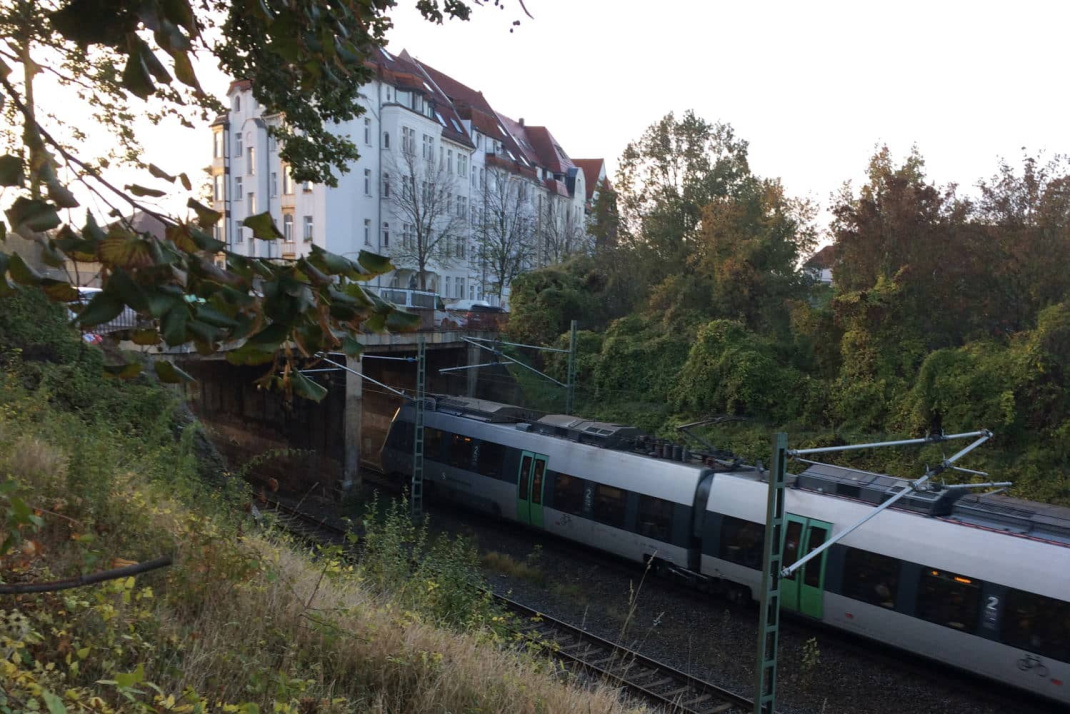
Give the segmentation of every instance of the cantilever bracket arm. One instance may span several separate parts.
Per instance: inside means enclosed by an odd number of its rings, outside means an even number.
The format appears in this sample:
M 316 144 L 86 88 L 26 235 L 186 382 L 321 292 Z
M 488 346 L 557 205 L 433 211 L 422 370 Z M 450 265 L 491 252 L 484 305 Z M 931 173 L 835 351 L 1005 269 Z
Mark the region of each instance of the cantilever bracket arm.
M 892 497 L 875 508 L 865 516 L 854 524 L 827 540 L 820 546 L 811 551 L 791 565 L 781 570 L 781 577 L 788 577 L 808 562 L 827 550 L 846 536 L 912 492 L 921 491 L 927 482 L 933 477 L 946 470 L 950 469 L 955 462 L 984 443 L 992 436 L 992 432 L 987 430 L 971 433 L 980 437 L 957 453 L 926 472 L 924 476 L 910 483 L 909 488 L 905 488 Z M 910 443 L 924 443 L 925 440 L 910 440 Z M 830 447 L 830 450 L 848 448 L 850 447 Z M 965 435 L 957 435 L 949 438 L 960 438 Z M 803 450 L 811 453 L 815 450 Z

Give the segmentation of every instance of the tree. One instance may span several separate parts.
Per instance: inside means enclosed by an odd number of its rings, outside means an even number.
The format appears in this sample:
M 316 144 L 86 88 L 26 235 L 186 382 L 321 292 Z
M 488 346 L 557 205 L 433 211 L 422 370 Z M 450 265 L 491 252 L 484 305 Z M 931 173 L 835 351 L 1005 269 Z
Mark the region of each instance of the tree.
M 816 231 L 812 223 L 816 210 L 807 202 L 788 199 L 779 181 L 750 178 L 739 187 L 736 196 L 714 198 L 703 210 L 701 227 L 690 263 L 697 273 L 712 279 L 711 311 L 717 317 L 742 321 L 749 329 L 757 331 L 787 330 L 790 315 L 789 301 L 806 299 L 808 285 L 799 268 L 802 256 L 811 251 L 816 240 Z
M 569 210 L 570 205 L 550 196 L 543 213 L 536 217 L 536 228 L 539 254 L 543 263 L 557 263 L 563 261 L 570 255 L 587 250 L 587 236 L 583 222 L 575 219 Z
M 617 192 L 609 187 L 608 181 L 603 181 L 597 188 L 591 212 L 588 221 L 587 232 L 594 239 L 594 251 L 598 252 L 617 246 L 620 227 L 620 218 L 618 208 Z
M 412 147 L 404 147 L 398 159 L 394 154 L 388 162 L 390 177 L 396 177 L 399 185 L 390 187 L 389 203 L 395 216 L 403 224 L 402 239 L 391 246 L 391 255 L 398 267 L 407 267 L 416 271 L 420 289 L 427 289 L 427 266 L 432 263 L 449 267 L 456 258 L 464 258 L 468 239 L 467 218 L 455 193 L 458 188 L 454 173 L 435 163 L 434 156 L 417 157 Z
M 132 185 L 120 188 L 104 175 L 109 162 L 87 158 L 89 128 L 81 118 L 97 114 L 119 137 L 119 156 L 136 160 L 136 138 L 128 128 L 132 115 L 164 113 L 186 121 L 193 112 L 218 112 L 219 104 L 201 90 L 193 65 L 195 52 L 212 57 L 232 76 L 251 80 L 254 96 L 269 113 L 283 113 L 286 122 L 271 129 L 295 178 L 335 185 L 337 176 L 357 154 L 353 143 L 328 128 L 360 115 L 359 90 L 374 74 L 364 58 L 378 50 L 389 22 L 390 0 L 313 0 L 303 3 L 269 0 L 256 3 L 178 0 L 16 0 L 0 10 L 0 92 L 9 125 L 21 125 L 21 138 L 0 161 L 0 183 L 9 202 L 0 226 L 0 240 L 9 231 L 37 244 L 47 265 L 62 267 L 67 259 L 100 262 L 104 288 L 77 315 L 83 328 L 109 321 L 129 305 L 152 326 L 135 337 L 143 344 L 195 344 L 199 352 L 213 352 L 225 342 L 244 339 L 242 348 L 228 352 L 229 360 L 246 364 L 274 363 L 262 382 L 318 399 L 324 390 L 293 369 L 293 360 L 331 349 L 359 352 L 355 331 L 410 328 L 415 321 L 362 288 L 360 283 L 393 268 L 386 259 L 363 251 L 355 261 L 313 247 L 310 255 L 290 263 L 232 255 L 209 232 L 222 216 L 190 197 L 191 217 L 174 220 L 143 204 L 142 198 L 166 195 L 164 187 Z M 13 292 L 9 280 L 42 289 L 54 300 L 73 303 L 80 296 L 68 280 L 41 276 L 20 254 L 0 253 L 0 296 Z M 81 194 L 93 194 L 118 217 L 139 209 L 167 225 L 164 238 L 141 232 L 124 220 L 108 227 L 87 211 L 82 229 L 74 229 L 69 211 L 84 201 L 68 187 L 77 182 Z M 427 19 L 468 18 L 471 6 L 461 0 L 419 0 L 417 5 Z M 63 107 L 45 108 L 34 86 L 45 76 L 61 84 Z M 280 237 L 267 212 L 244 219 L 257 239 L 274 240 Z M 151 179 L 192 191 L 190 179 L 150 165 Z M 167 362 L 156 363 L 159 377 L 174 382 L 185 377 Z M 112 370 L 123 376 L 135 375 L 140 365 L 115 365 Z M 90 110 L 81 112 L 72 101 L 81 96 Z M 219 254 L 225 255 L 225 268 L 215 265 Z
M 492 168 L 488 170 L 481 198 L 482 204 L 481 219 L 477 234 L 481 261 L 483 265 L 483 294 L 495 293 L 500 303 L 505 291 L 517 275 L 535 259 L 535 233 L 534 216 L 525 192 L 532 190 L 522 177 L 500 168 Z
M 639 140 L 628 145 L 622 154 L 615 184 L 623 239 L 649 254 L 655 284 L 666 274 L 684 264 L 694 245 L 704 207 L 715 198 L 732 195 L 750 174 L 747 158 L 747 142 L 737 138 L 730 124 L 709 123 L 688 110 L 679 121 L 672 112 L 648 128 Z

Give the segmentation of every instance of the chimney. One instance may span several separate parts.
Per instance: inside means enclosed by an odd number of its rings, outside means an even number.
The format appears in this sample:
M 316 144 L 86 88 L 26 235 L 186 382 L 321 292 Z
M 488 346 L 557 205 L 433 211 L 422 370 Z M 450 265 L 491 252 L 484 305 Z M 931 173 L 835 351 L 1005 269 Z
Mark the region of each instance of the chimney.
M 522 127 L 524 127 L 524 118 L 522 117 L 520 118 L 519 119 L 519 125 Z

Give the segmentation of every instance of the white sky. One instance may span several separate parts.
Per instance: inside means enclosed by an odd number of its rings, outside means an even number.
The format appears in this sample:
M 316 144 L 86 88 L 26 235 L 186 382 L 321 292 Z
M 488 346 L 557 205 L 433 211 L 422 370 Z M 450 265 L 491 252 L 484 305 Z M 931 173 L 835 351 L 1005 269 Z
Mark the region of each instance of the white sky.
M 472 21 L 430 25 L 413 10 L 414 0 L 399 0 L 389 46 L 395 53 L 404 47 L 416 57 L 483 93 L 500 112 L 549 128 L 572 158 L 605 157 L 613 174 L 624 146 L 667 112 L 693 109 L 705 119 L 730 123 L 749 144 L 752 169 L 761 176 L 782 178 L 790 195 L 811 197 L 827 209 L 830 196 L 845 180 L 860 181 L 876 145 L 886 142 L 899 158 L 916 143 L 927 162 L 929 177 L 940 185 L 955 181 L 967 192 L 981 178 L 992 176 L 1000 156 L 1017 163 L 1023 149 L 1049 154 L 1070 152 L 1067 29 L 1070 25 L 1070 2 L 928 0 L 892 3 L 842 2 L 727 2 L 713 0 L 526 0 L 532 15 L 510 34 L 510 21 L 522 15 L 509 0 L 504 11 L 488 6 L 474 9 Z M 192 179 L 210 162 L 210 138 L 206 127 L 196 131 L 155 128 L 146 141 L 148 157 L 170 172 L 187 171 Z M 199 73 L 206 88 L 225 91 L 225 80 L 205 67 Z
M 927 163 L 929 177 L 940 184 L 956 182 L 965 190 L 995 173 L 999 156 L 1017 163 L 1024 148 L 1049 154 L 1070 152 L 1070 95 L 1068 91 L 1070 2 L 964 2 L 945 0 L 886 2 L 728 2 L 714 0 L 526 0 L 532 16 L 509 34 L 509 21 L 520 14 L 512 9 L 477 8 L 471 22 L 431 26 L 413 10 L 397 11 L 389 47 L 394 52 L 406 47 L 412 55 L 483 93 L 498 111 L 549 128 L 572 158 L 606 157 L 613 174 L 622 149 L 667 112 L 693 109 L 705 119 L 730 123 L 749 144 L 752 168 L 758 175 L 782 178 L 790 194 L 815 198 L 827 209 L 830 194 L 846 180 L 860 181 L 876 145 L 886 143 L 899 158 L 917 144 Z

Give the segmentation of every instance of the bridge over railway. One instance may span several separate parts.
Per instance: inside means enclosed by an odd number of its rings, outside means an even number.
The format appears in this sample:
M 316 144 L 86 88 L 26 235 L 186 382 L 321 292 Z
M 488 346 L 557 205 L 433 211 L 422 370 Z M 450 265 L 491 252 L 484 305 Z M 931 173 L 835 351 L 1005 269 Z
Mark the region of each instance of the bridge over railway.
M 314 491 L 335 495 L 346 480 L 358 481 L 361 464 L 378 467 L 378 454 L 395 411 L 403 402 L 402 398 L 350 372 L 310 360 L 308 376 L 328 388 L 326 397 L 319 403 L 296 398 L 288 405 L 281 393 L 258 388 L 255 382 L 269 366 L 235 366 L 225 359 L 226 352 L 237 344 L 205 357 L 188 348 L 152 352 L 153 356 L 171 361 L 197 379 L 186 388 L 193 410 L 213 436 L 213 441 L 231 464 L 245 464 L 257 459 L 257 474 L 275 479 L 292 492 Z M 424 339 L 427 362 L 427 390 L 508 402 L 518 400 L 517 386 L 504 366 L 486 366 L 488 354 L 466 338 L 492 342 L 500 335 L 495 331 L 429 327 L 410 334 L 364 334 L 358 338 L 366 350 L 356 359 L 339 354 L 331 357 L 351 369 L 390 387 L 414 394 L 416 389 L 416 357 L 418 341 Z M 468 366 L 474 368 L 443 373 L 442 369 Z M 119 342 L 124 348 L 143 349 L 127 342 Z

